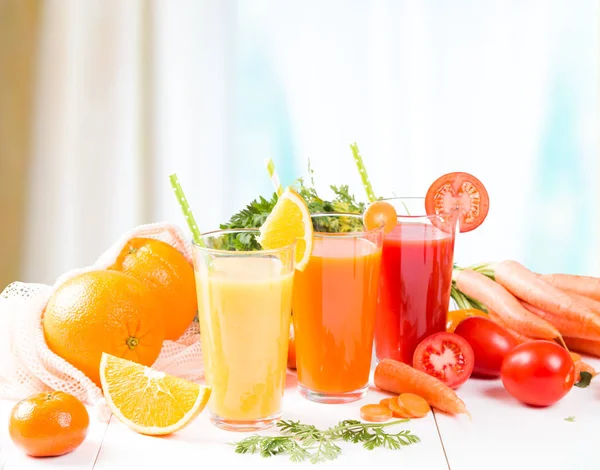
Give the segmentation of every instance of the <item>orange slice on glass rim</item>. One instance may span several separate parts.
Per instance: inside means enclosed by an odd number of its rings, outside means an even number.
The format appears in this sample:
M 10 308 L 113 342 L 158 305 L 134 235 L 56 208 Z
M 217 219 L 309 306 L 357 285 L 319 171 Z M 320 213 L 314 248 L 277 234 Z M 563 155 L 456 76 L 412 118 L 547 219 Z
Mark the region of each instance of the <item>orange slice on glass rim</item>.
M 257 240 L 264 249 L 279 249 L 296 242 L 295 252 L 296 260 L 296 269 L 300 271 L 304 270 L 311 256 L 313 243 L 313 227 L 309 209 L 304 199 L 294 190 L 287 188 L 279 198 L 275 206 L 260 228 L 260 235 Z

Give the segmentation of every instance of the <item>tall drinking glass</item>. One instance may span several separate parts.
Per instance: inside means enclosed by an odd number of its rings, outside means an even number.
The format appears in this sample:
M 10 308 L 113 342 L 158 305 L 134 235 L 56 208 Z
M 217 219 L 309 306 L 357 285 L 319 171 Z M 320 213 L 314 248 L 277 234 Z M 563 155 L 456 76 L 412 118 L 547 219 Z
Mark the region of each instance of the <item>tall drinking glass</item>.
M 202 239 L 204 246 L 193 245 L 202 348 L 206 381 L 212 388 L 209 404 L 212 422 L 220 428 L 237 431 L 248 431 L 267 428 L 280 418 L 282 397 L 285 385 L 289 329 L 294 275 L 294 244 L 278 250 L 260 250 L 257 240 L 259 230 L 223 230 L 203 234 Z M 235 251 L 236 247 L 250 244 L 257 247 L 256 251 Z M 238 244 L 241 239 L 245 245 Z
M 458 219 L 458 209 L 436 215 L 426 215 L 424 198 L 394 198 L 385 200 L 394 206 L 397 212 L 397 224 L 392 232 L 384 236 L 375 338 L 376 359 L 391 358 L 412 365 L 414 351 L 421 340 L 434 333 L 445 330 L 451 288 L 456 227 Z
M 361 215 L 351 214 L 314 214 L 312 218 L 314 231 L 312 255 L 304 271 L 296 273 L 294 284 L 293 319 L 296 342 L 296 354 L 299 392 L 309 400 L 325 403 L 340 403 L 354 401 L 364 397 L 367 391 L 372 356 L 375 319 L 383 234 L 382 228 L 368 231 L 364 228 Z

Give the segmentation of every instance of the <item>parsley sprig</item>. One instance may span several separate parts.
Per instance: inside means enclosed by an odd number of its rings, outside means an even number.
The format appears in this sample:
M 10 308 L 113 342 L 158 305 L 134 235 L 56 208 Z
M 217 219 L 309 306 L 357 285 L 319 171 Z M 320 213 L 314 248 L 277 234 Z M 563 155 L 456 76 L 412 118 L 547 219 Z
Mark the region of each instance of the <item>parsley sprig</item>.
M 343 213 L 362 214 L 366 206 L 364 202 L 357 201 L 354 195 L 350 193 L 349 185 L 331 185 L 330 188 L 334 196 L 332 200 L 326 200 L 320 196 L 314 186 L 313 172 L 309 164 L 310 183 L 306 183 L 303 178 L 299 178 L 292 186 L 306 202 L 311 214 L 320 213 Z M 277 194 L 273 193 L 268 199 L 261 195 L 232 216 L 228 222 L 220 225 L 220 229 L 238 229 L 259 228 L 264 222 L 277 202 Z M 335 232 L 353 231 L 362 227 L 361 219 L 349 218 L 323 218 L 318 220 L 319 227 L 314 227 L 320 231 Z M 237 234 L 233 236 L 222 237 L 220 246 L 217 247 L 221 249 L 240 251 L 251 251 L 261 249 L 255 238 L 246 234 Z
M 341 453 L 343 449 L 336 443 L 342 441 L 356 443 L 361 443 L 365 449 L 386 448 L 394 450 L 420 442 L 419 438 L 408 430 L 403 430 L 396 433 L 387 433 L 384 428 L 394 425 L 407 422 L 409 420 L 396 420 L 384 423 L 366 423 L 356 420 L 345 420 L 325 430 L 321 430 L 313 425 L 303 424 L 298 421 L 289 421 L 283 420 L 277 423 L 281 436 L 266 436 L 254 435 L 235 443 L 235 452 L 242 454 L 259 454 L 263 457 L 269 457 L 280 454 L 287 454 L 292 462 L 301 462 L 307 460 L 312 463 L 318 463 L 336 459 Z

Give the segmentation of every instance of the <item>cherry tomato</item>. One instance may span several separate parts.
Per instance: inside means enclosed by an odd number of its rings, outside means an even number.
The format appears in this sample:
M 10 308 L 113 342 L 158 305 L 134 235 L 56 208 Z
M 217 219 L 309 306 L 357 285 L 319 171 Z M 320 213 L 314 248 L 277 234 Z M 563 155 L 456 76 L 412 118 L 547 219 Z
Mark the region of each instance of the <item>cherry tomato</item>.
M 473 375 L 481 377 L 499 377 L 503 360 L 507 353 L 517 346 L 518 342 L 506 329 L 489 319 L 480 317 L 470 317 L 461 322 L 456 329 L 455 333 L 464 338 L 471 345 L 474 355 L 474 360 Z
M 478 309 L 461 309 L 448 311 L 447 315 L 446 332 L 455 332 L 456 327 L 465 319 L 471 317 L 476 316 L 483 317 L 487 317 L 486 313 Z
M 290 328 L 288 346 L 287 367 L 291 369 L 296 369 L 296 358 L 295 337 L 294 330 L 292 322 L 290 323 Z
M 448 212 L 459 206 L 459 226 L 460 232 L 468 232 L 478 227 L 487 216 L 489 208 L 489 197 L 486 188 L 475 176 L 462 172 L 454 172 L 442 176 L 432 183 L 427 192 L 425 201 L 426 211 L 429 215 Z M 431 221 L 438 226 L 438 222 L 435 218 Z
M 474 357 L 472 348 L 466 340 L 457 334 L 444 332 L 440 332 L 429 336 L 422 340 L 415 350 L 413 357 L 413 367 L 441 380 L 447 385 L 452 388 L 456 388 L 465 382 L 470 376 L 472 372 L 474 363 Z
M 566 395 L 571 389 L 574 383 L 575 375 L 575 367 L 572 359 L 568 351 L 554 342 L 543 340 L 536 340 L 519 345 L 506 355 L 501 368 L 501 379 L 507 391 L 521 402 L 535 406 L 548 406 L 554 404 Z
M 396 225 L 397 221 L 397 214 L 395 208 L 390 204 L 384 201 L 377 201 L 370 204 L 363 215 L 363 222 L 367 230 L 373 230 L 378 228 L 384 226 L 383 230 L 385 234 L 390 233 Z

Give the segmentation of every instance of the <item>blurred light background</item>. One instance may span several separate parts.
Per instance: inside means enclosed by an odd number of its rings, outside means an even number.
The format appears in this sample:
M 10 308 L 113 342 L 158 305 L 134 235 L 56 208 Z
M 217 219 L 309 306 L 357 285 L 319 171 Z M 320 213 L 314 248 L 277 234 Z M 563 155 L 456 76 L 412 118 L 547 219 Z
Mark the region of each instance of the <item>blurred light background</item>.
M 273 192 L 263 166 L 264 157 L 272 157 L 285 185 L 306 174 L 308 159 L 314 169 L 317 188 L 327 195 L 328 184 L 349 184 L 357 196 L 364 198 L 348 145 L 357 141 L 378 196 L 423 196 L 430 183 L 446 171 L 468 171 L 483 180 L 492 198 L 488 219 L 478 230 L 459 236 L 456 259 L 461 264 L 514 257 L 537 271 L 600 275 L 600 213 L 598 127 L 599 8 L 597 0 L 306 0 L 298 3 L 275 0 L 0 0 L 0 191 L 3 221 L 0 233 L 0 288 L 14 280 L 52 283 L 61 272 L 91 263 L 125 231 L 141 223 L 172 221 L 186 228 L 168 181 L 168 174 L 177 172 L 203 230 L 212 229 L 256 196 Z

